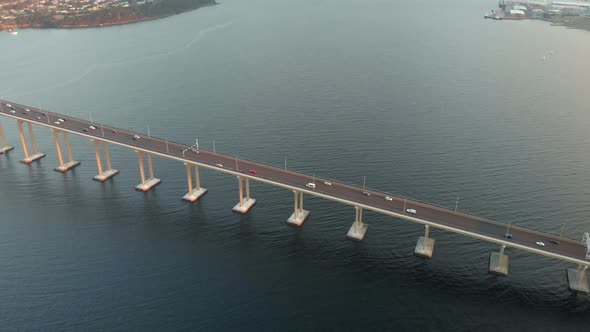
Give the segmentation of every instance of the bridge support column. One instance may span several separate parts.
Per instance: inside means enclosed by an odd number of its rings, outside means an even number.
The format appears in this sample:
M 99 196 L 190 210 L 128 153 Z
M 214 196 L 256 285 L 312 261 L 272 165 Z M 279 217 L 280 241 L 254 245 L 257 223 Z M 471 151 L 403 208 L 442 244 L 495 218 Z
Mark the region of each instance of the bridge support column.
M 25 157 L 21 162 L 25 164 L 31 164 L 32 162 L 42 158 L 46 156 L 45 154 L 39 153 L 34 134 L 31 123 L 29 121 L 28 124 L 29 132 L 32 143 L 34 150 L 34 154 L 30 156 L 29 152 L 24 132 L 23 127 L 23 120 L 17 120 L 17 124 L 19 129 L 19 132 L 24 151 Z
M 356 219 L 355 221 L 349 230 L 347 236 L 349 239 L 359 241 L 363 240 L 364 237 L 367 230 L 368 226 L 362 222 L 362 215 L 363 209 L 359 207 L 355 207 L 356 211 Z
M 196 189 L 193 189 L 192 180 L 192 174 L 191 169 L 193 165 L 185 163 L 187 174 L 188 190 L 187 194 L 183 196 L 183 200 L 187 201 L 192 203 L 196 201 L 207 192 L 207 189 L 200 186 L 200 182 L 199 169 L 198 165 L 194 165 L 195 171 L 196 185 Z
M 250 191 L 249 178 L 245 178 L 246 190 L 246 200 L 250 200 Z
M 419 237 L 415 249 L 414 254 L 419 257 L 426 258 L 430 258 L 432 257 L 435 240 L 430 238 L 429 237 L 429 230 L 430 226 L 425 224 L 425 232 L 424 236 Z
M 578 269 L 570 268 L 567 269 L 568 287 L 570 291 L 575 292 L 586 294 L 590 293 L 590 289 L 586 272 L 588 266 L 582 265 L 578 265 Z
M 249 185 L 249 178 L 245 178 L 242 176 L 238 176 L 239 186 L 239 199 L 240 197 L 239 203 L 235 205 L 232 209 L 233 212 L 241 214 L 246 214 L 256 203 L 256 199 L 250 198 Z M 244 198 L 243 188 L 243 184 L 244 180 L 246 183 L 246 197 Z
M 3 130 L 2 124 L 0 122 L 0 144 L 1 142 L 0 151 L 0 155 L 3 154 L 4 154 L 14 149 L 14 147 L 8 145 L 6 139 L 5 134 Z
M 104 182 L 119 173 L 119 171 L 115 169 L 112 169 L 111 165 L 110 156 L 107 143 L 103 141 L 103 147 L 106 160 L 107 164 L 107 168 L 106 171 L 103 171 L 103 168 L 99 148 L 99 140 L 93 140 L 95 148 L 95 154 L 97 162 L 98 170 L 99 174 L 93 177 L 93 180 L 101 182 Z M 66 135 L 66 145 L 69 145 L 69 140 Z
M 287 223 L 294 226 L 301 226 L 305 221 L 309 215 L 309 211 L 303 209 L 303 192 L 301 192 L 294 190 L 294 211 L 292 215 L 288 218 Z
M 161 183 L 161 180 L 154 177 L 152 162 L 152 155 L 149 153 L 147 153 L 148 166 L 149 170 L 149 174 L 150 178 L 146 180 L 145 175 L 144 162 L 143 158 L 144 152 L 142 151 L 136 151 L 138 158 L 141 178 L 142 182 L 134 188 L 138 191 L 145 192 L 150 190 Z
M 69 138 L 66 132 L 63 133 L 65 141 L 66 141 L 68 157 L 69 161 L 65 164 L 64 161 L 61 147 L 61 143 L 59 137 L 59 131 L 54 128 L 53 131 L 57 152 L 60 164 L 55 170 L 59 172 L 64 173 L 73 168 L 81 164 L 80 162 L 72 160 L 72 156 L 71 147 L 69 143 Z
M 509 257 L 503 253 L 506 247 L 505 245 L 501 245 L 499 252 L 491 252 L 490 257 L 489 268 L 489 272 L 493 274 L 504 276 L 508 276 L 508 271 Z

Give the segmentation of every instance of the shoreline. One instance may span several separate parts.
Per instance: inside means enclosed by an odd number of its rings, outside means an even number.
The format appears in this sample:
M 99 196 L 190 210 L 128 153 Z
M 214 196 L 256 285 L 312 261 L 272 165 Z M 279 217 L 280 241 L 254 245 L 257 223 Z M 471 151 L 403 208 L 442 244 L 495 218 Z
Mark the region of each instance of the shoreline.
M 172 15 L 157 17 L 147 17 L 139 19 L 121 21 L 119 22 L 112 22 L 92 24 L 80 25 L 64 25 L 52 27 L 48 27 L 39 25 L 26 25 L 16 26 L 12 28 L 6 29 L 0 27 L 0 31 L 22 30 L 27 29 L 81 29 L 93 28 L 104 27 L 110 27 L 114 26 L 131 24 L 154 20 L 171 16 Z

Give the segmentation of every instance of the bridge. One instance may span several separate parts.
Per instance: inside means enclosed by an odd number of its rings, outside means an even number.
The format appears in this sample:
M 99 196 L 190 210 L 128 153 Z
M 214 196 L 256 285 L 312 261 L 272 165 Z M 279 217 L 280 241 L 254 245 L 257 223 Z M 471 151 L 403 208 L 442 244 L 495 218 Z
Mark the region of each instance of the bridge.
M 581 240 L 570 239 L 521 227 L 513 226 L 399 197 L 386 193 L 373 191 L 291 171 L 201 149 L 196 145 L 189 145 L 172 142 L 134 132 L 10 102 L 0 100 L 0 115 L 16 121 L 24 154 L 21 163 L 30 164 L 46 155 L 38 150 L 32 125 L 49 128 L 53 132 L 59 164 L 55 171 L 66 172 L 81 164 L 73 159 L 69 133 L 90 139 L 94 147 L 98 171 L 94 179 L 103 183 L 119 173 L 112 166 L 108 145 L 113 144 L 134 150 L 138 158 L 141 182 L 136 186 L 136 190 L 146 192 L 160 184 L 161 180 L 155 177 L 152 162 L 153 156 L 163 157 L 183 163 L 186 169 L 188 191 L 181 199 L 192 203 L 201 198 L 208 190 L 201 186 L 199 169 L 202 167 L 235 176 L 238 180 L 239 202 L 232 208 L 235 213 L 245 214 L 257 203 L 250 193 L 250 181 L 256 181 L 292 191 L 294 196 L 293 211 L 287 220 L 288 224 L 299 227 L 303 224 L 310 212 L 304 209 L 304 194 L 316 196 L 354 207 L 355 217 L 347 235 L 348 239 L 362 241 L 369 226 L 363 222 L 363 211 L 367 210 L 424 225 L 424 234 L 418 238 L 414 251 L 415 255 L 424 258 L 432 258 L 435 240 L 428 235 L 431 227 L 468 236 L 499 245 L 499 250 L 490 253 L 489 272 L 507 277 L 509 268 L 509 257 L 506 253 L 506 248 L 518 249 L 572 263 L 578 266 L 566 270 L 569 289 L 574 292 L 586 294 L 590 292 L 586 271 L 590 265 L 590 236 L 586 232 Z M 14 148 L 8 144 L 0 122 L 0 154 L 8 153 Z M 61 141 L 62 135 L 65 143 L 66 160 Z M 28 130 L 28 142 L 24 127 L 25 123 Z M 147 159 L 148 171 L 146 175 L 145 164 Z

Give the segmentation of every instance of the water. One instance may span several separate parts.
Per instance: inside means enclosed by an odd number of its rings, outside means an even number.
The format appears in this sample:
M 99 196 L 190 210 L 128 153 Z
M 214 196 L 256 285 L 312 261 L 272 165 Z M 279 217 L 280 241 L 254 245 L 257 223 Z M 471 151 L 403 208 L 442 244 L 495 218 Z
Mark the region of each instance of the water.
M 551 26 L 543 22 L 489 22 L 481 16 L 496 3 L 453 0 L 448 3 L 338 0 L 306 1 L 271 0 L 225 1 L 219 5 L 156 21 L 104 29 L 21 31 L 18 36 L 0 34 L 0 98 L 136 130 L 187 144 L 198 138 L 201 146 L 245 158 L 286 167 L 360 185 L 365 175 L 369 187 L 453 208 L 459 195 L 459 210 L 556 234 L 565 222 L 565 235 L 576 239 L 589 230 L 590 164 L 586 85 L 590 70 L 584 61 L 590 53 L 590 33 Z M 313 213 L 300 230 L 285 225 L 292 208 L 292 192 L 254 183 L 252 192 L 259 204 L 244 218 L 229 212 L 238 199 L 236 180 L 203 169 L 201 179 L 209 194 L 192 206 L 179 200 L 186 190 L 183 164 L 155 159 L 156 176 L 164 179 L 161 186 L 145 195 L 131 189 L 140 181 L 135 153 L 112 146 L 113 165 L 122 173 L 104 185 L 90 180 L 97 172 L 89 141 L 72 137 L 75 158 L 83 165 L 65 176 L 52 170 L 58 163 L 49 130 L 36 129 L 40 147 L 49 156 L 28 168 L 17 162 L 22 155 L 14 122 L 1 120 L 16 151 L 0 158 L 0 291 L 0 324 L 4 329 L 47 330 L 85 329 L 154 330 L 358 330 L 364 328 L 394 330 L 587 330 L 590 298 L 569 294 L 564 271 L 570 264 L 510 249 L 510 274 L 506 279 L 486 274 L 489 252 L 498 248 L 491 244 L 436 230 L 430 233 L 437 240 L 433 260 L 420 260 L 412 254 L 421 226 L 367 212 L 364 219 L 370 226 L 365 241 L 356 244 L 344 237 L 354 218 L 353 208 L 306 196 L 305 206 Z

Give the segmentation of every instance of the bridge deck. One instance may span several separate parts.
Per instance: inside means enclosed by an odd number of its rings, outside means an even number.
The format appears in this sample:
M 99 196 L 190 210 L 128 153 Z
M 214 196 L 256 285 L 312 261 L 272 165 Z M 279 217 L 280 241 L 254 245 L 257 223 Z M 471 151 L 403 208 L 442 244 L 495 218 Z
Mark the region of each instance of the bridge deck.
M 332 181 L 330 185 L 324 185 L 323 179 L 315 178 L 316 189 L 306 188 L 305 184 L 312 181 L 311 176 L 257 163 L 252 161 L 239 160 L 236 167 L 236 157 L 216 153 L 200 149 L 199 153 L 189 150 L 183 155 L 182 150 L 189 149 L 188 145 L 179 144 L 109 126 L 105 126 L 76 118 L 4 101 L 0 101 L 0 114 L 9 117 L 95 139 L 185 162 L 193 163 L 219 171 L 235 175 L 240 175 L 254 180 L 336 201 L 438 228 L 523 250 L 579 264 L 590 266 L 590 261 L 586 259 L 586 247 L 579 241 L 563 238 L 553 235 L 515 226 L 510 227 L 511 239 L 504 238 L 508 225 L 446 209 L 408 200 L 383 193 L 370 191 L 370 196 L 363 195 L 364 189 Z M 97 130 L 81 131 L 91 125 L 97 126 Z M 409 214 L 403 209 L 416 209 L 416 214 Z M 53 123 L 59 118 L 67 120 L 59 125 Z M 536 241 L 544 241 L 545 247 L 536 246 Z M 8 102 L 14 107 L 14 113 L 6 106 Z M 249 174 L 249 169 L 256 169 L 257 174 Z M 132 138 L 136 134 L 142 136 L 137 141 Z M 559 244 L 550 243 L 550 240 L 558 241 Z M 385 196 L 390 196 L 392 200 L 385 200 Z M 25 112 L 25 107 L 31 111 Z M 224 165 L 218 168 L 217 164 Z

